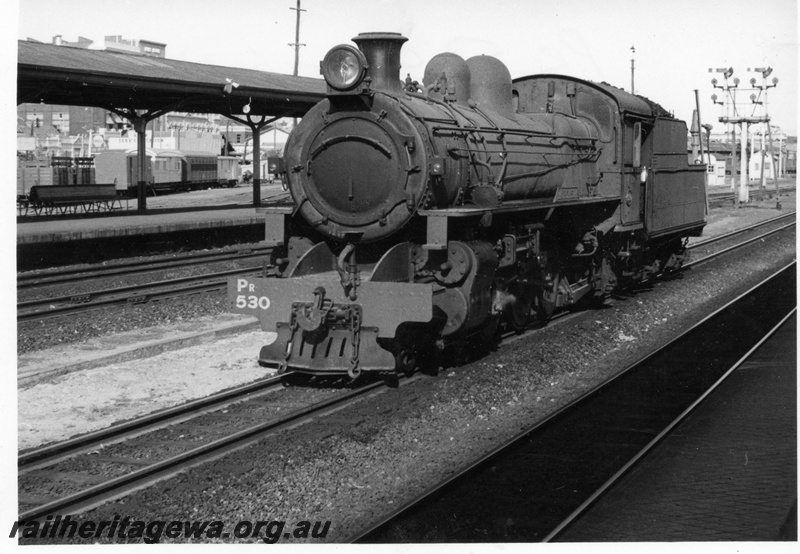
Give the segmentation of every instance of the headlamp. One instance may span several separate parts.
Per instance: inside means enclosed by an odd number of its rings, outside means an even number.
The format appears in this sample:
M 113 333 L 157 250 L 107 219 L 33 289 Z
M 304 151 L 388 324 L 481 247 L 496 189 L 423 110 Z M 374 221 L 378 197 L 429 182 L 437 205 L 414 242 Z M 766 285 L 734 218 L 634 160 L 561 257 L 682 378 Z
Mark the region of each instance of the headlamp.
M 362 81 L 366 71 L 367 61 L 363 53 L 355 47 L 348 45 L 340 45 L 331 49 L 326 55 L 321 63 L 321 73 L 329 86 L 339 91 L 346 91 L 354 88 Z

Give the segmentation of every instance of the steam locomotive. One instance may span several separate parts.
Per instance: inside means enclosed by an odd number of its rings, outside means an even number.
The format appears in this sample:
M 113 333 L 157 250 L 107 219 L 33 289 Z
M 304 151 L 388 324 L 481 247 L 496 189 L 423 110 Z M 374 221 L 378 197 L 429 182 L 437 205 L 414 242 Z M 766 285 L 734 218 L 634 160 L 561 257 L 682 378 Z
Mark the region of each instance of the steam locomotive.
M 689 165 L 686 146 L 687 127 L 656 103 L 611 86 L 560 75 L 535 75 L 512 80 L 506 65 L 489 55 L 464 59 L 452 53 L 437 54 L 427 65 L 422 84 L 400 78 L 400 49 L 406 38 L 396 33 L 365 33 L 329 51 L 320 66 L 328 87 L 327 97 L 307 113 L 288 139 L 283 159 L 270 160 L 291 191 L 292 205 L 261 208 L 277 278 L 231 278 L 227 294 L 233 311 L 259 316 L 263 329 L 277 331 L 277 341 L 260 348 L 259 364 L 311 374 L 409 373 L 420 358 L 477 340 L 491 341 L 500 327 L 520 331 L 534 320 L 547 321 L 555 311 L 583 300 L 602 301 L 612 290 L 682 266 L 687 238 L 700 235 L 706 221 L 705 167 Z

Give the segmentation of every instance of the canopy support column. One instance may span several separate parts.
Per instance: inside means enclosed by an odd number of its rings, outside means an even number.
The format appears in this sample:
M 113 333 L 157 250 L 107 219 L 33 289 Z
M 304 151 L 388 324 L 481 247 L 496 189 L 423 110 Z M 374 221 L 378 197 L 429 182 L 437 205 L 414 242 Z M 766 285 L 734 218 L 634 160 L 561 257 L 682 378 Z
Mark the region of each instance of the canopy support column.
M 137 171 L 138 175 L 137 186 L 137 211 L 140 213 L 145 213 L 147 208 L 147 172 L 146 139 L 146 127 L 149 122 L 174 109 L 178 108 L 180 104 L 175 104 L 168 106 L 163 106 L 157 109 L 150 110 L 146 109 L 124 108 L 119 108 L 106 106 L 107 109 L 128 120 L 135 130 L 137 137 Z
M 257 121 L 249 114 L 246 115 L 246 120 L 230 114 L 224 114 L 229 118 L 250 127 L 253 137 L 253 190 L 252 192 L 253 204 L 256 208 L 261 205 L 261 166 L 260 159 L 261 155 L 260 142 L 260 136 L 263 129 L 267 126 L 286 116 L 286 113 L 269 119 L 264 116 L 255 116 L 261 119 Z
M 260 156 L 261 152 L 260 143 L 260 139 L 261 129 L 265 126 L 262 124 L 250 125 L 253 132 L 253 184 L 252 197 L 254 206 L 260 206 L 261 200 L 260 192 L 261 180 L 261 169 Z M 248 121 L 250 121 L 250 117 L 248 115 Z
M 147 166 L 146 143 L 146 127 L 149 120 L 145 117 L 131 117 L 130 120 L 133 126 L 137 136 L 137 163 L 138 167 L 137 196 L 137 210 L 140 214 L 146 212 L 147 206 Z

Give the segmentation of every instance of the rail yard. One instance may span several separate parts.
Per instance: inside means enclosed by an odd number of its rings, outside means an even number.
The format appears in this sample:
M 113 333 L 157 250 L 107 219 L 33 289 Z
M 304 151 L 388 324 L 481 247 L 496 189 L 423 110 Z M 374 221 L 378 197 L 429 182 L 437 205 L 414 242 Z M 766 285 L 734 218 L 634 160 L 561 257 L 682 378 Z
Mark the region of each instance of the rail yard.
M 20 376 L 45 360 L 59 360 L 49 370 L 20 379 L 20 447 L 23 454 L 92 431 L 102 433 L 110 424 L 144 417 L 170 408 L 187 412 L 150 425 L 156 430 L 130 431 L 139 438 L 100 439 L 102 446 L 88 445 L 80 455 L 21 472 L 21 514 L 92 485 L 148 468 L 141 461 L 163 462 L 167 457 L 248 428 L 255 419 L 269 428 L 259 442 L 165 479 L 157 489 L 147 488 L 106 504 L 84 501 L 91 509 L 80 517 L 97 520 L 112 516 L 124 504 L 126 513 L 136 514 L 135 505 L 166 519 L 189 504 L 203 517 L 224 519 L 234 498 L 243 494 L 250 506 L 269 503 L 271 519 L 291 518 L 294 509 L 336 522 L 326 540 L 351 540 L 450 475 L 453 469 L 466 466 L 605 380 L 759 280 L 794 255 L 794 193 L 782 195 L 782 211 L 774 210 L 774 198 L 735 211 L 730 204 L 712 208 L 704 236 L 693 241 L 692 261 L 749 239 L 756 241 L 742 248 L 749 261 L 741 265 L 739 253 L 729 252 L 685 270 L 678 279 L 658 281 L 629 295 L 614 298 L 602 312 L 591 309 L 564 314 L 544 327 L 534 325 L 522 335 L 508 335 L 495 352 L 475 352 L 471 357 L 400 382 L 397 389 L 377 381 L 356 397 L 319 415 L 301 416 L 323 400 L 359 391 L 346 382 L 288 383 L 296 386 L 266 389 L 255 398 L 237 403 L 234 392 L 218 406 L 180 408 L 185 402 L 209 396 L 210 404 L 218 391 L 268 378 L 274 372 L 260 368 L 245 345 L 265 335 L 251 318 L 228 314 L 223 290 L 167 300 L 101 308 L 74 315 L 20 323 Z M 153 266 L 157 273 L 102 277 L 116 285 L 148 279 L 175 278 L 176 272 L 203 273 L 209 268 Z M 89 286 L 71 281 L 46 287 L 51 295 L 68 286 L 70 293 L 85 294 Z M 215 261 L 217 253 L 196 259 L 215 269 L 228 264 L 251 265 L 249 260 Z M 19 275 L 28 282 L 58 278 L 40 270 Z M 268 481 L 268 467 L 283 467 L 281 481 Z M 254 254 L 255 244 L 232 248 L 242 258 Z M 485 532 L 502 537 L 502 523 L 492 522 Z M 161 255 L 147 264 L 189 264 L 192 260 L 166 262 Z M 423 538 L 406 529 L 392 539 Z M 94 477 L 77 479 L 80 466 L 88 468 Z M 110 347 L 126 347 L 109 363 Z M 760 227 L 726 236 L 755 222 Z M 19 294 L 42 294 L 27 286 Z M 144 260 L 137 260 L 136 271 L 145 271 Z M 174 440 L 186 436 L 187 448 Z M 89 276 L 94 268 L 80 266 Z
M 731 65 L 713 69 L 711 107 L 722 106 L 715 141 L 696 88 L 692 107 L 684 96 L 695 77 L 642 48 L 644 84 L 634 85 L 636 48 L 631 45 L 630 86 L 620 81 L 606 32 L 588 67 L 568 49 L 560 59 L 549 38 L 520 57 L 514 22 L 506 18 L 509 49 L 491 49 L 497 30 L 462 40 L 429 42 L 429 33 L 360 32 L 347 43 L 328 42 L 311 79 L 298 73 L 300 42 L 301 1 L 296 3 L 295 75 L 254 69 L 245 43 L 241 67 L 166 58 L 165 43 L 105 36 L 106 50 L 90 48 L 92 39 L 18 40 L 16 355 L 17 516 L 9 536 L 17 545 L 123 543 L 449 543 L 797 541 L 797 409 L 796 138 L 777 126 L 769 110 L 785 115 L 787 104 L 766 56 L 747 84 Z M 503 55 L 458 55 L 478 44 Z M 667 78 L 654 81 L 648 71 L 657 65 Z

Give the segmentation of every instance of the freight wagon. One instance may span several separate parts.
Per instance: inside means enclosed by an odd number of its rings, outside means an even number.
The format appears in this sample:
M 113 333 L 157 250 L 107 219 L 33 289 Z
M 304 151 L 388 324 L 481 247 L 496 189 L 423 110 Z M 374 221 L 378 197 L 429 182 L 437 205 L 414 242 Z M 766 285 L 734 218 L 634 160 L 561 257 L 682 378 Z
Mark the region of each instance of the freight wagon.
M 91 157 L 80 157 L 76 158 L 64 157 L 53 157 L 46 160 L 32 160 L 18 161 L 17 178 L 17 197 L 27 196 L 32 186 L 73 185 L 86 185 L 95 183 L 94 169 Z
M 146 149 L 148 160 L 144 179 L 148 184 L 148 188 L 156 194 L 160 194 L 202 189 L 223 186 L 235 186 L 239 181 L 241 174 L 238 163 L 238 158 L 201 153 Z M 95 155 L 96 182 L 105 184 L 114 183 L 119 195 L 135 196 L 139 180 L 139 167 L 135 150 L 127 151 L 107 151 Z

